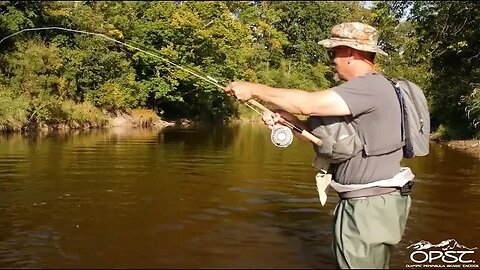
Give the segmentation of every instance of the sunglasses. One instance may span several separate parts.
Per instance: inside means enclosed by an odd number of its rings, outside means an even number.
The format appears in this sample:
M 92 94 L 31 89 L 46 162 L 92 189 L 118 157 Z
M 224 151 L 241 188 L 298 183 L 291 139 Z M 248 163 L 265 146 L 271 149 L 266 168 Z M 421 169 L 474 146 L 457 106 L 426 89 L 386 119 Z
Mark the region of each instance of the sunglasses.
M 333 49 L 329 49 L 328 51 L 327 49 L 328 56 L 330 60 L 334 60 L 336 55 L 334 50 Z
M 350 53 L 347 47 L 347 50 L 343 49 L 345 48 L 340 48 L 336 47 L 338 49 L 332 48 L 328 50 L 327 49 L 328 57 L 333 61 L 338 55 L 345 56 L 350 55 Z

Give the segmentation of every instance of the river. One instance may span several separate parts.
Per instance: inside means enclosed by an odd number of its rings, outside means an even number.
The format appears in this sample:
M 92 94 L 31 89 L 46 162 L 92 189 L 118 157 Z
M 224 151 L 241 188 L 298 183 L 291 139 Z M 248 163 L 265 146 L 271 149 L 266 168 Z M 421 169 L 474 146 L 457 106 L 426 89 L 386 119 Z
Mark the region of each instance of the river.
M 247 123 L 233 126 L 205 126 L 189 128 L 168 127 L 163 129 L 113 129 L 30 136 L 18 134 L 2 135 L 0 141 L 0 267 L 5 268 L 332 268 L 331 240 L 332 214 L 338 198 L 332 191 L 324 208 L 319 203 L 314 181 L 315 171 L 311 165 L 313 155 L 312 146 L 295 140 L 288 148 L 277 148 L 270 141 L 270 131 L 261 124 Z M 430 156 L 403 161 L 401 165 L 411 167 L 416 176 L 411 210 L 404 238 L 392 255 L 391 268 L 402 268 L 411 263 L 409 246 L 422 240 L 435 244 L 448 239 L 455 239 L 459 244 L 472 248 L 480 246 L 480 161 L 438 144 L 432 144 Z M 480 250 L 468 255 L 480 262 Z

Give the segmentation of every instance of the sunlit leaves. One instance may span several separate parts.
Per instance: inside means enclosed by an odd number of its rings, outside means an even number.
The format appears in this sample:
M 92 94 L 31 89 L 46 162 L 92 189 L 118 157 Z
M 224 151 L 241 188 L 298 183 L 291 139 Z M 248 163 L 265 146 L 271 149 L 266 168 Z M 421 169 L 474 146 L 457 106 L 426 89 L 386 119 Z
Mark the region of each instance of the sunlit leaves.
M 416 25 L 416 31 L 422 41 L 420 48 L 421 53 L 431 58 L 431 68 L 434 75 L 428 89 L 433 106 L 433 116 L 435 120 L 447 126 L 448 130 L 455 131 L 456 134 L 448 134 L 452 137 L 464 137 L 478 132 L 478 128 L 471 125 L 472 121 L 471 114 L 479 109 L 477 101 L 479 97 L 471 94 L 475 92 L 475 87 L 480 81 L 479 73 L 480 65 L 479 57 L 480 47 L 478 41 L 480 37 L 480 4 L 476 2 L 461 1 L 461 2 L 450 1 L 448 2 L 428 2 L 423 5 L 416 4 L 412 10 L 413 18 Z M 469 102 L 461 102 L 462 97 Z
M 135 46 L 150 53 L 145 53 L 96 36 L 51 30 L 23 33 L 0 44 L 0 91 L 4 92 L 3 100 L 14 108 L 23 108 L 27 113 L 9 117 L 15 120 L 0 123 L 24 123 L 22 119 L 54 121 L 78 115 L 80 109 L 86 111 L 75 119 L 97 115 L 88 108 L 93 105 L 106 111 L 125 110 L 139 106 L 151 108 L 167 116 L 219 120 L 235 115 L 237 107 L 233 99 L 223 94 L 217 86 L 176 67 L 172 63 L 188 68 L 202 77 L 212 76 L 221 86 L 232 80 L 246 80 L 264 83 L 274 86 L 313 90 L 325 89 L 333 85 L 333 71 L 325 49 L 317 43 L 328 36 L 332 26 L 343 21 L 359 21 L 374 25 L 380 32 L 380 45 L 389 53 L 388 57 L 376 56 L 378 70 L 394 77 L 406 78 L 418 84 L 424 89 L 432 111 L 433 126 L 443 124 L 447 130 L 461 130 L 478 120 L 479 102 L 474 85 L 480 84 L 480 27 L 480 6 L 477 2 L 401 1 L 375 1 L 371 10 L 365 9 L 360 2 L 308 1 L 294 2 L 268 1 L 161 1 L 155 2 L 133 1 L 81 1 L 58 2 L 0 1 L 0 32 L 3 37 L 25 27 L 57 26 L 99 33 Z M 69 100 L 88 105 L 83 106 L 63 105 Z M 476 133 L 474 129 L 458 132 L 468 134 Z

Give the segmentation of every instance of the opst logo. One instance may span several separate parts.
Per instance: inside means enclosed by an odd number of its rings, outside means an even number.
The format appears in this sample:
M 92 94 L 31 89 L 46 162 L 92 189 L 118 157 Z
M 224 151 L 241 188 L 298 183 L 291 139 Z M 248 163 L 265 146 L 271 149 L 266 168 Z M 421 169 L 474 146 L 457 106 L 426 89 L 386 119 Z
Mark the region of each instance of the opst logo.
M 454 239 L 448 239 L 437 244 L 433 244 L 424 240 L 410 245 L 406 248 L 415 250 L 410 255 L 410 260 L 416 264 L 411 265 L 407 264 L 406 267 L 461 267 L 466 268 L 479 267 L 473 258 L 475 251 L 477 247 L 470 248 L 460 244 Z

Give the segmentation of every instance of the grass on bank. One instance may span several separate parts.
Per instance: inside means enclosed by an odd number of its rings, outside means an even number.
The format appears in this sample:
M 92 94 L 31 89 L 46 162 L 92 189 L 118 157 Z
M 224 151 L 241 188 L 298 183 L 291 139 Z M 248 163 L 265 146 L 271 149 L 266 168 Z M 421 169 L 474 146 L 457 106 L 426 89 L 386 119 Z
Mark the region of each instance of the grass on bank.
M 116 116 L 103 111 L 97 108 L 89 102 L 76 103 L 70 100 L 65 101 L 49 100 L 43 100 L 40 102 L 37 100 L 30 100 L 20 97 L 14 98 L 5 94 L 0 94 L 0 124 L 0 132 L 9 132 L 30 130 L 61 129 L 75 129 L 105 127 L 109 125 L 112 118 Z M 128 116 L 128 121 L 134 126 L 148 126 L 157 123 L 160 119 L 154 111 L 145 109 L 131 109 L 122 114 Z

